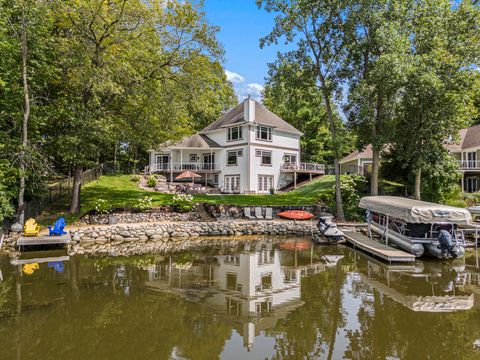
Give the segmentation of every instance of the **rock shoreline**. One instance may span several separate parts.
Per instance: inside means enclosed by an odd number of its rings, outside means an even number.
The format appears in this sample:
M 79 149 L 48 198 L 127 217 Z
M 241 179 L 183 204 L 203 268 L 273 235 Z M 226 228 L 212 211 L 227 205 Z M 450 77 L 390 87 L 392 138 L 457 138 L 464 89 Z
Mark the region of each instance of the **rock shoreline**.
M 69 246 L 69 255 L 80 254 L 98 254 L 125 255 L 169 250 L 180 247 L 194 239 L 205 237 L 213 238 L 220 237 L 254 235 L 294 235 L 301 236 L 319 232 L 314 223 L 306 222 L 280 221 L 219 221 L 215 222 L 200 222 L 168 223 L 126 224 L 106 226 L 92 226 L 70 230 L 72 242 Z

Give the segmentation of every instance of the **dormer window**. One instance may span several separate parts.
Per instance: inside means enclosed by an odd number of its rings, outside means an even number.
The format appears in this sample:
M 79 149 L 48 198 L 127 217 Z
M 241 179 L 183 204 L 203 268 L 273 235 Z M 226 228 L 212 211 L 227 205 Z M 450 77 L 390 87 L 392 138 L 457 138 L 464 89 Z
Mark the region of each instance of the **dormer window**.
M 234 141 L 243 139 L 242 128 L 241 126 L 233 126 L 235 127 L 231 127 L 227 128 L 227 141 Z
M 256 138 L 257 140 L 268 141 L 272 141 L 272 128 L 270 127 L 259 125 L 258 124 L 256 131 Z

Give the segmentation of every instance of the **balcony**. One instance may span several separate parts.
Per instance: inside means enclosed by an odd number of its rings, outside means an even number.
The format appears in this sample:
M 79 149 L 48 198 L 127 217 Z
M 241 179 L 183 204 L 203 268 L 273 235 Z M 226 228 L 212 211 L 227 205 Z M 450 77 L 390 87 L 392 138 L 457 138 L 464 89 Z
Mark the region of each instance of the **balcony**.
M 173 162 L 171 163 L 160 163 L 146 166 L 144 170 L 145 174 L 159 173 L 180 172 L 187 171 L 187 170 L 199 173 L 209 173 L 220 172 L 220 164 L 216 163 L 197 163 Z
M 290 163 L 286 162 L 288 163 L 283 163 L 281 166 L 281 170 L 284 172 L 299 173 L 324 174 L 325 174 L 325 165 L 323 164 L 309 163 Z
M 466 160 L 459 160 L 459 166 L 461 170 L 479 170 L 480 172 L 480 161 Z

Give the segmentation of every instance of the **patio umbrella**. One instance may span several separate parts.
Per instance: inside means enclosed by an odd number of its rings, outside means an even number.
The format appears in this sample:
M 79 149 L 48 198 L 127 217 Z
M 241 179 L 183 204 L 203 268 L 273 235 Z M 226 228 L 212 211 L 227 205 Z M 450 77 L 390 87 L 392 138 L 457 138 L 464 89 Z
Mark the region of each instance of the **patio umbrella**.
M 202 176 L 198 174 L 191 171 L 186 171 L 174 178 L 177 180 L 181 179 L 190 178 L 192 179 L 192 184 L 193 186 L 195 176 L 196 177 L 200 177 Z

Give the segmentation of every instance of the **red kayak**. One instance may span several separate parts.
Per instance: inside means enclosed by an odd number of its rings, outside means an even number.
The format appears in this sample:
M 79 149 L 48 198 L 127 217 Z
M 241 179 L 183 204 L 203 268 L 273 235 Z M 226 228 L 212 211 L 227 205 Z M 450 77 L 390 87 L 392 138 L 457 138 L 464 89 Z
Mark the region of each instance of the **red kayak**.
M 284 211 L 278 214 L 278 216 L 289 219 L 294 220 L 308 220 L 314 218 L 314 215 L 309 212 L 302 210 L 287 210 L 289 211 Z

